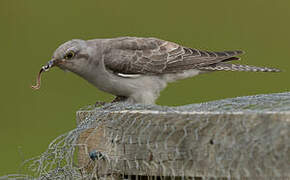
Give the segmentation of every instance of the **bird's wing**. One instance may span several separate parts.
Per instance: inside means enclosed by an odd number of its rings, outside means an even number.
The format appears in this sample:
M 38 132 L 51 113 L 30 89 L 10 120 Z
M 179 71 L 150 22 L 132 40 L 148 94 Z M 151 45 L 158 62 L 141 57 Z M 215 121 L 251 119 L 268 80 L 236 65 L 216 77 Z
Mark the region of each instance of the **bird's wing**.
M 124 74 L 155 74 L 176 73 L 191 69 L 197 69 L 200 67 L 204 67 L 221 62 L 236 60 L 240 59 L 234 56 L 244 53 L 241 51 L 235 51 L 213 52 L 205 51 L 184 47 L 172 42 L 170 42 L 154 38 L 145 38 L 126 37 L 122 38 L 118 38 L 108 41 L 107 48 L 104 55 L 104 61 L 106 68 L 107 68 L 114 72 Z

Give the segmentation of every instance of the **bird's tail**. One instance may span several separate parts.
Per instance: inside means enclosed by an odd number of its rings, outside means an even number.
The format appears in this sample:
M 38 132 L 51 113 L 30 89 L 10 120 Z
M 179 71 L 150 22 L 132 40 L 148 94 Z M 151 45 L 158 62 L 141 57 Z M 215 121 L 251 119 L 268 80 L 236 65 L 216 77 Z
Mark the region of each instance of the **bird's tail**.
M 260 67 L 245 65 L 236 64 L 220 63 L 216 63 L 218 64 L 214 64 L 207 66 L 199 67 L 198 69 L 202 70 L 211 71 L 240 71 L 257 72 L 280 72 L 281 70 L 274 68 Z

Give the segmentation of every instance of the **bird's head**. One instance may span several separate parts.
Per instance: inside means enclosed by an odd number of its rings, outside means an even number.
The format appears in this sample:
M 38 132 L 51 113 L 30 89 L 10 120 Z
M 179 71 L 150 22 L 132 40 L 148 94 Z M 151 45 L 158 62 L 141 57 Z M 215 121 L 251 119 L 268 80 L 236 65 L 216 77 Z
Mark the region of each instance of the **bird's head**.
M 84 71 L 87 64 L 89 60 L 90 55 L 86 41 L 78 39 L 74 39 L 67 42 L 66 42 L 58 47 L 53 54 L 52 59 L 52 60 L 48 62 L 48 64 L 52 61 L 53 66 L 57 66 L 62 69 L 74 72 L 78 74 L 82 73 L 82 71 Z
M 91 55 L 91 51 L 88 47 L 87 41 L 78 39 L 74 39 L 66 42 L 59 46 L 54 52 L 51 60 L 49 61 L 48 61 L 47 65 L 43 66 L 40 71 L 37 80 L 37 85 L 31 87 L 35 89 L 41 88 L 40 87 L 40 76 L 42 72 L 47 71 L 51 68 L 55 66 L 56 66 L 64 70 L 70 71 L 78 74 L 81 75 L 86 72 L 86 69 L 88 66 Z

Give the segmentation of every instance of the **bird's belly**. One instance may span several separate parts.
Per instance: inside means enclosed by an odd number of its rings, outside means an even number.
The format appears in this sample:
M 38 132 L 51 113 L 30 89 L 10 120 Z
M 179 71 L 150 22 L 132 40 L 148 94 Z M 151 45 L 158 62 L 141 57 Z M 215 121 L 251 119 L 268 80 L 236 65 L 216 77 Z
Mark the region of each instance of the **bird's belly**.
M 129 97 L 129 96 L 147 93 L 158 94 L 166 86 L 166 82 L 163 80 L 157 77 L 151 76 L 143 76 L 136 78 L 126 78 L 113 75 L 113 76 L 92 82 L 97 88 L 103 91 L 119 96 L 124 96 Z
M 173 82 L 179 80 L 189 78 L 197 75 L 203 72 L 199 71 L 201 70 L 192 69 L 191 70 L 187 70 L 183 72 L 177 73 L 167 74 L 165 74 L 161 77 L 167 82 Z

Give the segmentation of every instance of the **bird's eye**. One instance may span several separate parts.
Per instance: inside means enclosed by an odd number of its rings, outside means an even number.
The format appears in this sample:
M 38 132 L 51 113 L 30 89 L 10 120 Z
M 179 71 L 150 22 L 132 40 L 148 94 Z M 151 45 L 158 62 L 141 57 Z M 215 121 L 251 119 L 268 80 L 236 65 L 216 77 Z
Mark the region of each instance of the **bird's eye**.
M 72 51 L 67 52 L 69 53 L 65 53 L 67 54 L 63 57 L 66 59 L 70 59 L 74 57 L 75 55 L 76 54 Z

